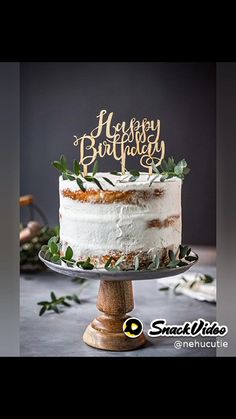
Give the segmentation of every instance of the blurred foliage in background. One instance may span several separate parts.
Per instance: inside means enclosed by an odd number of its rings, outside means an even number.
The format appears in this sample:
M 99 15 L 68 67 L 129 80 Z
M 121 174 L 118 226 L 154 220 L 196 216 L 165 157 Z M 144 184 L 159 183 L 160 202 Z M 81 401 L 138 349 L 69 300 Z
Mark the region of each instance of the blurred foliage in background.
M 42 245 L 47 244 L 49 239 L 53 236 L 55 236 L 58 234 L 59 228 L 58 226 L 51 228 L 53 227 L 44 226 L 29 242 L 25 243 L 20 246 L 20 272 L 33 272 L 42 271 L 46 269 L 45 265 L 39 260 L 38 254 L 40 250 Z M 26 225 L 20 224 L 20 230 L 21 232 Z

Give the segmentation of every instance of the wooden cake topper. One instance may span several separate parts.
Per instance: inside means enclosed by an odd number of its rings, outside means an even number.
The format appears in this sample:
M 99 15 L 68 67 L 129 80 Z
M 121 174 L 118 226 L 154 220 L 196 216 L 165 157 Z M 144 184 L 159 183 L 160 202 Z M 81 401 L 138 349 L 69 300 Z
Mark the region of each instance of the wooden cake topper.
M 112 156 L 116 160 L 120 161 L 122 174 L 125 174 L 126 166 L 126 156 L 140 156 L 140 165 L 148 170 L 148 174 L 152 175 L 152 163 L 154 162 L 156 166 L 159 166 L 165 155 L 165 142 L 160 139 L 160 120 L 149 120 L 145 117 L 140 121 L 133 117 L 128 124 L 124 121 L 113 125 L 113 111 L 107 115 L 107 110 L 101 110 L 98 116 L 98 124 L 91 132 L 80 137 L 74 136 L 74 145 L 79 146 L 80 152 L 80 158 L 79 162 L 83 167 L 84 175 L 87 175 L 88 167 L 95 162 L 98 157 L 102 158 L 107 155 Z M 97 144 L 96 140 L 103 135 L 103 139 Z

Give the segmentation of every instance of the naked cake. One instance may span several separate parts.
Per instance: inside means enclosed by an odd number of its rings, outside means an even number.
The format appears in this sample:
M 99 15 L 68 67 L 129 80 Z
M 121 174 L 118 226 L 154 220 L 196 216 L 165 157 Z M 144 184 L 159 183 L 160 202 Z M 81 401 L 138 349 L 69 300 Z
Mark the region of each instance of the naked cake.
M 162 264 L 168 259 L 168 250 L 170 249 L 176 252 L 181 242 L 182 227 L 181 210 L 181 194 L 182 180 L 176 176 L 161 182 L 159 177 L 151 184 L 147 173 L 141 173 L 138 179 L 134 182 L 126 180 L 124 176 L 116 176 L 109 173 L 97 173 L 96 177 L 103 189 L 102 191 L 97 184 L 86 181 L 84 182 L 85 190 L 81 190 L 76 181 L 65 179 L 60 175 L 59 182 L 60 208 L 59 210 L 61 255 L 65 254 L 66 249 L 69 245 L 73 251 L 73 258 L 77 261 L 90 257 L 95 266 L 102 267 L 111 256 L 117 259 L 124 255 L 124 268 L 133 268 L 135 255 L 139 257 L 141 266 L 147 267 L 154 255 L 158 255 Z M 105 181 L 104 177 L 108 178 L 114 186 Z

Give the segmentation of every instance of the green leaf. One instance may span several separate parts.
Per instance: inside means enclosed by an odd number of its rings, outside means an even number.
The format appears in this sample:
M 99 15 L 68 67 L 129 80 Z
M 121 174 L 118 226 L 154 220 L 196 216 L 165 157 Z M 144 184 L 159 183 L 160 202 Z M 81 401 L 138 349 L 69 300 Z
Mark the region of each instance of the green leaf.
M 174 168 L 174 173 L 178 176 L 183 174 L 184 167 L 185 169 L 187 166 L 187 164 L 184 158 L 183 160 L 179 161 L 175 167 Z
M 191 247 L 189 247 L 186 254 L 188 255 L 186 256 L 189 256 L 191 252 Z
M 60 257 L 60 261 L 61 260 L 65 263 L 66 263 L 68 267 L 73 267 L 73 266 L 75 262 L 73 259 L 69 260 L 65 259 L 65 257 Z
M 173 268 L 177 267 L 177 266 L 179 262 L 178 260 L 172 260 L 165 266 L 168 268 Z
M 160 182 L 164 182 L 168 177 L 168 176 L 169 175 L 165 174 L 161 176 L 160 181 Z
M 138 178 L 138 176 L 133 176 L 129 177 L 128 181 L 131 182 L 133 182 L 137 180 Z
M 99 189 L 103 190 L 103 189 L 99 181 L 95 178 L 93 178 L 93 182 L 99 187 Z
M 189 248 L 188 246 L 184 246 L 180 245 L 179 248 L 179 259 L 183 259 L 187 254 L 187 252 Z
M 75 177 L 71 175 L 67 175 L 67 177 L 70 181 L 74 181 L 75 179 Z
M 130 170 L 129 173 L 134 177 L 138 178 L 140 175 L 139 171 L 135 170 Z
M 41 247 L 41 251 L 45 252 L 49 249 L 48 245 L 44 245 Z
M 45 259 L 49 261 L 50 261 L 52 257 L 52 252 L 51 254 L 50 250 L 47 250 L 44 256 Z
M 53 242 L 57 243 L 58 239 L 58 236 L 52 236 L 48 241 L 48 246 L 50 246 L 52 242 Z
M 70 295 L 68 295 L 67 294 L 66 299 L 71 300 L 73 300 L 72 296 Z
M 170 249 L 168 253 L 168 255 L 171 261 L 175 261 L 176 260 L 175 255 L 173 251 L 173 250 Z
M 160 257 L 159 259 L 158 255 L 155 255 L 153 259 L 153 265 L 154 269 L 158 269 L 160 264 Z
M 72 296 L 73 302 L 74 300 L 77 304 L 81 304 L 81 302 L 79 298 L 76 294 L 73 294 Z
M 60 313 L 60 312 L 57 306 L 55 305 L 54 305 L 50 308 L 58 314 Z
M 160 173 L 153 161 L 152 162 L 151 166 L 153 171 L 153 172 L 157 174 L 158 176 Z
M 155 175 L 157 176 L 154 176 L 151 180 L 149 184 L 149 188 L 153 183 L 159 176 L 160 175 Z
M 125 256 L 123 254 L 115 263 L 116 268 L 118 266 L 125 260 Z
M 71 247 L 69 246 L 68 246 L 65 253 L 65 258 L 68 262 L 69 261 L 72 259 L 73 255 L 73 251 Z
M 183 174 L 186 175 L 191 171 L 191 169 L 187 167 L 186 166 L 183 170 Z
M 59 261 L 60 259 L 60 255 L 58 254 L 54 254 L 51 260 L 51 261 L 55 263 Z
M 176 291 L 180 284 L 179 282 L 173 289 L 173 292 L 176 294 L 178 294 Z
M 53 302 L 57 300 L 57 298 L 54 292 L 52 291 L 50 294 L 51 298 Z
M 56 161 L 55 160 L 52 164 L 55 168 L 61 172 L 65 172 L 65 168 L 62 166 L 60 162 Z
M 168 165 L 166 161 L 167 160 L 162 160 L 161 162 L 161 166 L 160 166 L 163 172 L 168 172 Z
M 121 176 L 121 173 L 119 172 L 113 171 L 109 173 L 112 173 L 110 174 L 117 176 Z
M 169 157 L 168 160 L 168 171 L 173 172 L 174 170 L 175 165 L 175 161 L 174 161 L 173 157 Z
M 198 260 L 197 259 L 197 257 L 195 256 L 186 256 L 185 259 L 186 260 L 190 262 Z
M 80 166 L 77 160 L 73 160 L 73 168 L 75 175 L 78 175 L 76 176 L 80 175 L 81 172 L 80 167 Z
M 93 176 L 87 175 L 84 177 L 85 180 L 89 182 L 93 182 L 94 179 Z
M 102 178 L 108 183 L 113 186 L 115 186 L 111 180 L 105 177 Z
M 39 316 L 42 316 L 45 312 L 47 310 L 46 306 L 44 306 L 40 309 L 39 314 Z
M 178 264 L 179 267 L 184 266 L 188 266 L 188 263 L 184 262 L 185 261 L 180 260 Z
M 86 261 L 78 261 L 77 264 L 78 267 L 82 267 L 82 269 L 87 270 L 91 270 L 95 267 L 94 266 L 91 262 L 90 264 L 90 257 L 88 257 Z
M 139 266 L 140 264 L 138 255 L 137 254 L 134 258 L 134 263 L 135 271 L 138 271 L 139 270 Z
M 105 267 L 106 268 L 110 266 L 113 259 L 113 257 L 109 257 L 109 258 L 105 264 L 104 268 Z
M 92 175 L 95 176 L 98 171 L 99 167 L 99 164 L 97 160 L 96 160 L 93 167 Z
M 161 291 L 167 291 L 171 288 L 167 287 L 162 287 L 157 290 Z
M 214 280 L 215 279 L 211 276 L 206 274 L 204 274 L 204 277 L 202 279 L 204 283 L 212 283 Z
M 64 169 L 65 171 L 67 167 L 67 161 L 65 156 L 63 155 L 61 155 L 60 160 L 60 162 L 62 166 Z
M 85 186 L 84 188 L 83 181 L 79 178 L 77 178 L 76 181 L 80 189 L 84 192 L 86 191 Z
M 72 307 L 70 306 L 72 305 L 67 302 L 63 301 L 62 304 L 63 305 L 67 307 Z
M 63 180 L 68 180 L 68 175 L 65 173 L 63 173 L 62 176 Z
M 50 250 L 52 254 L 56 254 L 58 251 L 58 245 L 54 242 L 56 241 L 51 241 L 50 246 Z
M 46 305 L 51 304 L 47 301 L 41 301 L 36 304 L 38 305 Z

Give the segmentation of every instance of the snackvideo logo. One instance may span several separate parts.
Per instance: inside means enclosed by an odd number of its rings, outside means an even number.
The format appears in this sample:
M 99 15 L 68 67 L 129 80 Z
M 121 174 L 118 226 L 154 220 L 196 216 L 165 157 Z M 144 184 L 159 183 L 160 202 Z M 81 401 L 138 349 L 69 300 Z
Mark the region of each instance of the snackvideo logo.
M 141 334 L 143 330 L 143 325 L 141 321 L 138 319 L 133 317 L 125 320 L 123 324 L 123 330 L 124 334 L 130 338 L 136 338 L 141 335 Z
M 221 325 L 216 321 L 210 323 L 204 319 L 200 318 L 191 322 L 186 321 L 183 325 L 170 325 L 166 324 L 166 319 L 156 319 L 151 322 L 150 327 L 151 327 L 148 331 L 148 336 L 153 337 L 165 336 L 176 337 L 195 337 L 199 335 L 203 337 L 220 337 L 225 336 L 228 332 L 228 327 L 225 325 Z M 143 330 L 143 326 L 142 322 L 138 318 L 127 318 L 123 324 L 123 331 L 125 335 L 131 338 L 136 338 L 141 335 Z
M 151 329 L 149 329 L 148 334 L 151 337 L 165 336 L 184 337 L 182 336 L 189 337 L 195 337 L 199 335 L 203 337 L 220 337 L 225 336 L 228 332 L 228 327 L 225 325 L 221 325 L 216 321 L 210 323 L 204 319 L 200 318 L 192 322 L 187 321 L 182 325 L 167 325 L 165 319 L 157 319 L 151 322 Z

